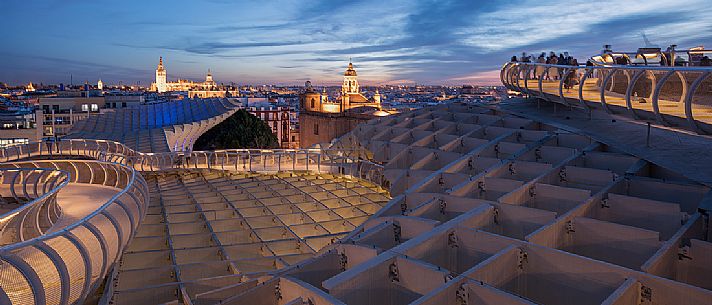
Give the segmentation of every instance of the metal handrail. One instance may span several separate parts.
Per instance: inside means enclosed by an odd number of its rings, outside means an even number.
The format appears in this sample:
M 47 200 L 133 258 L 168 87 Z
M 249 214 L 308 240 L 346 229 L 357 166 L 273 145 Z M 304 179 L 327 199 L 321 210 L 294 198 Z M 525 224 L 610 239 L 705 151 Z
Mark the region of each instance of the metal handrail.
M 170 152 L 152 153 L 146 153 L 134 150 L 120 142 L 100 139 L 60 139 L 55 141 L 39 141 L 35 142 L 10 144 L 0 148 L 0 158 L 5 158 L 4 161 L 19 160 L 31 155 L 32 152 L 36 151 L 43 155 L 51 156 L 62 155 L 62 149 L 66 149 L 66 147 L 60 147 L 60 144 L 69 143 L 69 150 L 75 150 L 72 143 L 83 143 L 85 146 L 90 143 L 98 146 L 105 143 L 108 149 L 100 150 L 92 150 L 92 152 L 97 153 L 101 151 L 112 154 L 128 156 L 182 156 L 188 154 L 206 152 L 204 151 Z M 306 148 L 298 149 L 231 149 L 208 151 L 211 152 L 249 152 L 254 153 L 277 152 L 281 153 L 290 152 L 328 153 L 341 154 L 348 152 L 357 150 L 330 149 Z M 110 151 L 111 145 L 122 148 L 114 151 Z M 16 159 L 9 159 L 14 150 Z M 43 147 L 47 147 L 45 153 L 43 153 Z M 78 152 L 81 147 L 75 148 Z M 88 149 L 83 147 L 85 151 Z M 87 155 L 86 153 L 79 155 Z
M 507 89 L 519 92 L 542 99 L 571 106 L 581 106 L 587 111 L 591 111 L 591 106 L 586 104 L 598 105 L 608 113 L 613 113 L 611 106 L 606 101 L 607 92 L 613 91 L 612 78 L 613 74 L 622 70 L 629 79 L 625 93 L 618 93 L 625 98 L 625 107 L 633 119 L 643 119 L 632 102 L 633 87 L 645 73 L 651 74 L 657 72 L 664 76 L 659 80 L 653 80 L 650 98 L 654 119 L 660 125 L 669 125 L 668 120 L 662 115 L 664 114 L 673 119 L 678 118 L 679 123 L 684 127 L 701 134 L 712 134 L 712 128 L 710 122 L 703 122 L 695 119 L 695 111 L 707 111 L 708 106 L 693 106 L 693 102 L 697 88 L 712 74 L 712 67 L 690 66 L 650 66 L 610 65 L 578 66 L 525 62 L 506 62 L 501 69 L 500 79 Z M 684 109 L 684 118 L 681 111 L 676 115 L 671 115 L 661 112 L 660 102 L 661 88 L 672 74 L 676 74 L 681 80 L 680 109 Z M 558 69 L 559 73 L 566 76 L 571 75 L 572 71 L 579 69 L 584 69 L 585 73 L 573 75 L 578 82 L 578 97 L 565 96 L 563 89 L 566 83 L 563 77 L 558 81 L 558 92 L 545 92 L 542 86 L 545 73 L 551 68 Z M 584 82 L 591 78 L 597 78 L 601 81 L 596 86 L 596 93 L 600 95 L 600 100 L 584 100 Z M 530 88 L 527 83 L 532 80 L 530 76 L 532 68 L 545 67 L 545 72 L 540 75 L 534 75 L 538 80 L 538 89 Z M 685 73 L 693 72 L 694 77 L 689 85 Z M 576 100 L 577 103 L 572 103 L 568 100 Z M 595 73 L 602 70 L 607 73 Z M 520 84 L 524 80 L 524 87 Z
M 128 181 L 123 189 L 113 196 L 105 203 L 90 214 L 65 227 L 60 230 L 28 240 L 0 247 L 0 252 L 5 251 L 12 251 L 18 248 L 26 246 L 33 243 L 53 238 L 63 234 L 83 224 L 106 209 L 111 204 L 115 202 L 120 197 L 125 194 L 134 187 L 134 183 L 137 181 L 137 177 L 139 177 L 142 188 L 143 189 L 147 200 L 147 184 L 140 175 L 136 176 L 136 171 L 132 168 L 120 164 L 97 161 L 89 161 L 92 162 L 97 162 L 112 166 L 118 166 L 130 172 L 129 180 Z M 63 184 L 65 185 L 69 182 Z
M 243 159 L 242 164 L 247 171 L 254 171 L 273 172 L 274 168 L 259 166 L 253 163 L 254 158 L 263 159 L 269 157 L 280 159 L 286 156 L 285 161 L 293 162 L 291 168 L 280 161 L 276 166 L 276 171 L 289 170 L 308 170 L 318 172 L 338 173 L 338 168 L 353 163 L 362 163 L 366 160 L 348 156 L 351 152 L 358 152 L 358 149 L 317 149 L 313 148 L 297 149 L 232 149 L 212 151 L 145 153 L 136 151 L 118 142 L 107 140 L 81 139 L 36 142 L 12 145 L 7 147 L 0 148 L 0 161 L 7 161 L 20 160 L 28 157 L 39 156 L 81 155 L 104 161 L 115 162 L 130 166 L 137 170 L 146 171 L 164 170 L 204 166 L 225 169 L 231 168 L 240 169 L 238 162 Z M 214 164 L 218 160 L 228 160 L 228 163 Z M 370 181 L 382 185 L 384 181 Z M 312 166 L 310 162 L 316 162 L 316 166 Z M 382 170 L 382 166 L 374 163 L 378 167 Z
M 701 72 L 712 71 L 712 67 L 704 66 L 652 66 L 630 65 L 620 65 L 616 64 L 598 65 L 588 66 L 580 64 L 578 65 L 569 65 L 551 64 L 532 62 L 508 62 L 507 64 L 538 66 L 542 66 L 558 68 L 574 68 L 581 69 L 579 68 L 594 69 L 617 68 L 623 68 L 627 70 L 646 70 L 669 71 L 682 71 Z
M 6 229 L 18 216 L 22 216 L 18 228 L 21 241 L 25 240 L 23 233 L 24 225 L 26 218 L 26 211 L 28 214 L 30 209 L 37 209 L 38 214 L 44 205 L 49 204 L 50 206 L 46 209 L 55 209 L 56 213 L 54 215 L 57 219 L 60 215 L 61 207 L 56 206 L 56 195 L 62 188 L 68 184 L 71 179 L 70 173 L 64 170 L 44 168 L 0 168 L 0 175 L 4 175 L 5 172 L 17 172 L 10 183 L 10 190 L 17 201 L 19 198 L 16 194 L 15 188 L 17 184 L 16 177 L 24 172 L 35 172 L 40 171 L 54 173 L 59 173 L 51 183 L 53 185 L 48 191 L 44 192 L 39 196 L 29 201 L 24 203 L 19 207 L 8 212 L 0 216 L 0 242 L 4 242 L 5 238 Z M 27 189 L 27 179 L 23 179 L 22 184 L 23 191 Z M 41 179 L 36 179 L 34 189 L 37 190 L 37 185 Z M 53 221 L 48 213 L 48 219 L 51 225 Z M 44 181 L 43 184 L 46 184 L 50 181 Z M 58 185 L 57 180 L 61 181 Z M 36 216 L 37 221 L 39 216 Z M 45 190 L 44 186 L 42 189 Z
M 89 293 L 97 288 L 120 256 L 128 242 L 134 236 L 139 224 L 145 216 L 149 199 L 148 187 L 142 176 L 137 174 L 135 169 L 122 164 L 88 160 L 51 160 L 55 164 L 69 163 L 76 171 L 75 183 L 96 184 L 120 188 L 112 197 L 85 216 L 60 228 L 52 228 L 52 233 L 43 233 L 36 237 L 0 247 L 0 269 L 4 272 L 19 272 L 22 277 L 4 282 L 0 290 L 0 300 L 7 300 L 16 304 L 31 296 L 36 304 L 47 303 L 46 297 L 51 295 L 55 304 L 83 303 Z M 79 255 L 80 265 L 67 265 L 65 259 L 77 260 L 77 257 L 64 257 L 61 253 L 71 250 Z M 83 182 L 78 178 L 82 165 L 89 168 L 91 179 Z M 32 255 L 44 255 L 52 263 L 38 266 Z M 3 165 L 23 166 L 33 164 L 33 161 L 22 161 L 15 163 L 4 163 Z M 47 272 L 57 274 L 60 278 L 47 278 Z M 45 286 L 47 280 L 57 281 L 57 285 Z M 96 169 L 103 170 L 103 175 L 93 175 Z M 128 222 L 119 222 L 121 218 L 128 219 Z M 82 289 L 78 291 L 74 288 L 77 284 Z M 62 188 L 71 179 L 65 179 Z M 81 283 L 75 282 L 78 277 L 82 278 Z M 94 241 L 88 243 L 87 238 Z M 73 176 L 70 171 L 67 176 Z M 56 193 L 50 196 L 56 197 Z M 104 217 L 98 218 L 100 214 Z

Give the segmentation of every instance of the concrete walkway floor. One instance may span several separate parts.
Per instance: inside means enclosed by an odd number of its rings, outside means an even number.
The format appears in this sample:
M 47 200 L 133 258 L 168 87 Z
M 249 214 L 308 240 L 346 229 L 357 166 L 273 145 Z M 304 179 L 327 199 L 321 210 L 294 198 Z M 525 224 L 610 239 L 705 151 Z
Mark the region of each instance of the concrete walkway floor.
M 70 183 L 58 192 L 57 197 L 58 203 L 62 209 L 62 215 L 47 233 L 54 232 L 74 223 L 93 212 L 108 201 L 113 196 L 120 192 L 120 189 L 101 185 L 91 184 Z
M 685 130 L 652 124 L 650 138 L 650 147 L 646 146 L 647 124 L 643 121 L 636 121 L 622 115 L 612 115 L 600 110 L 594 110 L 590 118 L 586 111 L 578 109 L 571 110 L 567 107 L 558 104 L 555 112 L 553 103 L 541 101 L 539 108 L 536 100 L 516 98 L 492 106 L 498 109 L 577 133 L 588 135 L 596 140 L 676 172 L 688 178 L 712 187 L 712 136 L 700 135 Z

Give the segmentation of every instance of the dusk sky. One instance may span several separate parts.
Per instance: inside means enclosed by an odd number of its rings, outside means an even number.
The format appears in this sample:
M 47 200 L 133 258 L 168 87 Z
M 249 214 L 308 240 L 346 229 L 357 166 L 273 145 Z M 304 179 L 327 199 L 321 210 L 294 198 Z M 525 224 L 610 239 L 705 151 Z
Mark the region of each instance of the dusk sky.
M 664 47 L 673 43 L 685 48 L 701 45 L 712 47 L 712 7 L 709 0 L 589 1 L 419 1 L 415 0 L 389 1 L 378 0 L 356 1 L 233 1 L 225 0 L 159 1 L 2 0 L 3 11 L 0 26 L 3 30 L 3 46 L 0 50 L 0 82 L 18 84 L 30 82 L 69 83 L 71 73 L 75 83 L 103 81 L 112 84 L 119 82 L 146 85 L 152 81 L 159 56 L 163 55 L 169 80 L 183 78 L 200 80 L 210 67 L 217 82 L 296 84 L 309 80 L 316 84 L 338 84 L 350 56 L 359 73 L 359 79 L 366 84 L 410 83 L 429 84 L 497 84 L 497 71 L 511 56 L 523 52 L 568 51 L 581 60 L 599 52 L 603 44 L 612 44 L 615 50 L 633 50 L 644 45 L 643 33 L 653 45 Z

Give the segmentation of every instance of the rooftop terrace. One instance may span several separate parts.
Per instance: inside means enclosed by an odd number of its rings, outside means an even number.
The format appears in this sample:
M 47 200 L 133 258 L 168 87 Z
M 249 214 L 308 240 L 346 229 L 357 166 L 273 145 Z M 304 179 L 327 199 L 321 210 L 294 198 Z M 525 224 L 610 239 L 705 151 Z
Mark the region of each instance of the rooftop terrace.
M 76 140 L 20 145 L 0 150 L 2 173 L 3 222 L 0 273 L 0 303 L 23 304 L 97 303 L 102 304 L 629 304 L 709 304 L 712 299 L 711 248 L 708 206 L 712 200 L 710 185 L 691 169 L 700 159 L 682 153 L 673 163 L 656 154 L 641 154 L 640 140 L 628 142 L 624 140 L 645 131 L 641 126 L 624 129 L 626 136 L 612 136 L 608 124 L 589 129 L 583 119 L 569 120 L 537 110 L 535 102 L 514 100 L 498 106 L 442 105 L 369 121 L 320 150 L 230 150 L 226 151 L 145 153 L 109 140 Z M 708 146 L 709 137 L 686 134 L 679 148 Z M 92 208 L 74 213 L 71 204 L 77 194 L 94 199 Z M 679 134 L 671 128 L 663 139 Z M 633 118 L 617 124 L 636 124 Z

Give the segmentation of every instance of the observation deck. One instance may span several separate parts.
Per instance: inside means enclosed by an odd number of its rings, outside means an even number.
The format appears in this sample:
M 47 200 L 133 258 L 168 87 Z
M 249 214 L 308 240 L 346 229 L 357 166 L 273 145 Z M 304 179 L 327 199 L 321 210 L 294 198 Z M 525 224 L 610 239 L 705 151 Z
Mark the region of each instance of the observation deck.
M 600 110 L 610 114 L 624 114 L 634 119 L 652 122 L 665 126 L 674 126 L 690 130 L 702 134 L 712 134 L 712 67 L 694 66 L 665 66 L 638 64 L 615 64 L 610 61 L 602 61 L 599 55 L 592 65 L 584 66 L 557 65 L 526 62 L 509 62 L 502 67 L 500 75 L 501 81 L 508 89 L 536 98 L 587 111 Z

